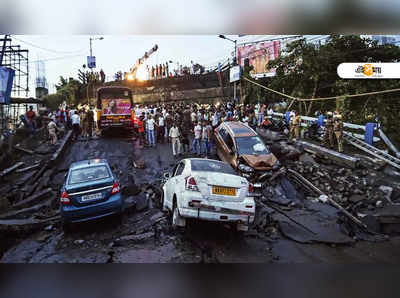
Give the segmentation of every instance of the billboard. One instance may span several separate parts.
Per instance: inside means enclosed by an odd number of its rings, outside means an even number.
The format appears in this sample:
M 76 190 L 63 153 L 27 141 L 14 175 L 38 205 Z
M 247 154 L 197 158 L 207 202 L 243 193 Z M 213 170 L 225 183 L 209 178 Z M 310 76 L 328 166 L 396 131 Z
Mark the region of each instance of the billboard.
M 102 99 L 101 102 L 103 115 L 124 114 L 130 114 L 131 112 L 131 100 L 129 99 Z
M 237 65 L 230 68 L 230 83 L 240 80 L 240 78 L 241 70 L 239 65 Z
M 268 69 L 267 66 L 269 62 L 279 57 L 281 49 L 280 41 L 273 41 L 259 42 L 254 44 L 246 45 L 242 45 L 238 46 L 237 54 L 238 62 L 243 68 L 245 59 L 249 58 L 249 64 L 254 68 L 250 74 L 254 77 L 267 77 L 275 75 L 275 69 Z
M 9 68 L 4 67 L 0 67 L 0 104 L 9 104 L 10 102 L 10 98 L 12 87 L 15 71 Z

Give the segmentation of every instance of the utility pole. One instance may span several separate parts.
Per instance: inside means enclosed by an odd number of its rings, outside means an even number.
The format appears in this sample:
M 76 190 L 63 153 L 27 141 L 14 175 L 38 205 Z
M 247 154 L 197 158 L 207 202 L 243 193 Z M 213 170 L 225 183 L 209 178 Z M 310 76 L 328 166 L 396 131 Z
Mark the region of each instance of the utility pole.
M 223 35 L 220 35 L 217 37 L 228 40 L 234 43 L 235 44 L 234 61 L 233 65 L 236 66 L 238 64 L 237 61 L 237 40 L 233 40 Z M 234 83 L 234 101 L 236 97 L 236 80 Z

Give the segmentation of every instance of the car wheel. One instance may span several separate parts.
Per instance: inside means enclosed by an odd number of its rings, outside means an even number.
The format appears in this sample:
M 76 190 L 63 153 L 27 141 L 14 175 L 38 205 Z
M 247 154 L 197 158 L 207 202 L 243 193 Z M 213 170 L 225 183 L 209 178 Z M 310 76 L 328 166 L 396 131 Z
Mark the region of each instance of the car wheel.
M 163 212 L 167 212 L 168 210 L 166 206 L 165 205 L 165 200 L 164 189 L 161 193 L 160 203 L 161 205 L 161 211 Z
M 181 217 L 180 213 L 179 215 L 179 210 L 177 206 L 176 199 L 174 199 L 172 214 L 172 225 L 173 229 L 177 229 L 180 227 L 185 227 L 185 224 L 186 226 L 185 218 Z

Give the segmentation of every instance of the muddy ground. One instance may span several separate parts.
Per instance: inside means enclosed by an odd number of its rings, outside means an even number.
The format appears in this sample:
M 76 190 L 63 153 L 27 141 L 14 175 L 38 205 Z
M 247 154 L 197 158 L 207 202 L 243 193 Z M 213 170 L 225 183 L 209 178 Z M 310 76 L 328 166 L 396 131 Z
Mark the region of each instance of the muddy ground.
M 384 262 L 392 263 L 400 261 L 400 236 L 393 235 L 385 238 L 361 240 L 354 236 L 341 232 L 341 228 L 336 222 L 336 211 L 330 208 L 308 203 L 297 209 L 286 207 L 285 210 L 313 230 L 319 237 L 307 234 L 301 227 L 291 222 L 263 205 L 261 201 L 257 206 L 257 220 L 251 229 L 243 235 L 239 235 L 223 224 L 204 222 L 192 223 L 184 232 L 171 230 L 169 217 L 158 209 L 156 191 L 164 172 L 168 171 L 176 161 L 173 157 L 170 144 L 160 144 L 155 148 L 141 148 L 136 140 L 124 137 L 113 137 L 107 136 L 86 141 L 82 140 L 72 143 L 68 148 L 52 173 L 51 182 L 54 189 L 51 198 L 56 203 L 58 199 L 57 187 L 61 186 L 66 171 L 72 162 L 92 158 L 104 158 L 108 160 L 120 180 L 123 193 L 130 204 L 120 221 L 118 218 L 109 218 L 93 222 L 76 225 L 71 232 L 64 234 L 58 220 L 53 221 L 43 227 L 12 233 L 3 234 L 1 262 L 46 263 L 117 263 L 144 262 L 148 263 L 193 262 L 197 263 L 220 262 L 240 262 L 295 263 L 300 262 L 323 263 Z M 133 160 L 143 159 L 147 166 L 143 169 L 138 169 L 133 166 Z M 323 216 L 314 216 L 310 221 L 310 215 L 323 214 Z

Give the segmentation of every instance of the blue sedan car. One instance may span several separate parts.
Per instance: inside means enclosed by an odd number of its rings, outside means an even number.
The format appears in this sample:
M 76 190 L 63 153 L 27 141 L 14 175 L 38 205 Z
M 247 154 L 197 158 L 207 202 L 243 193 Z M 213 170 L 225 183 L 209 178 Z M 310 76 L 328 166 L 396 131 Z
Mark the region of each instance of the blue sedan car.
M 121 214 L 124 207 L 124 202 L 120 192 L 120 185 L 113 174 L 107 161 L 103 159 L 94 159 L 90 160 L 86 160 L 73 163 L 70 167 L 61 191 L 60 203 L 61 207 L 61 214 L 63 221 L 63 228 L 67 229 L 70 223 L 82 222 L 116 214 Z

